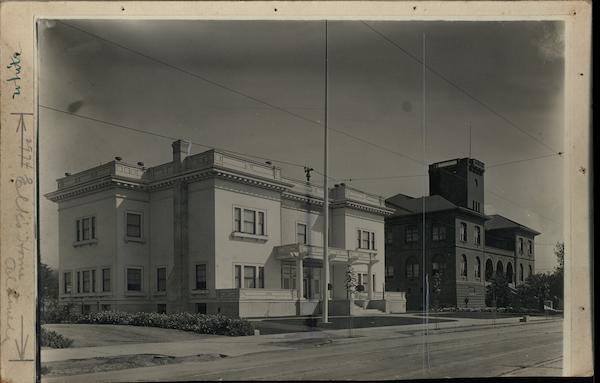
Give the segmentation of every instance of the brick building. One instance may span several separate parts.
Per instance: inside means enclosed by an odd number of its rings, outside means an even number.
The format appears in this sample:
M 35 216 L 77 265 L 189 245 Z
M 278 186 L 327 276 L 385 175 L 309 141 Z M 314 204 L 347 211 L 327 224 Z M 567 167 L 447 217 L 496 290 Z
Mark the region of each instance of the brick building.
M 436 163 L 429 166 L 430 196 L 419 198 L 398 194 L 385 200 L 387 204 L 395 209 L 395 213 L 385 219 L 386 291 L 406 291 L 407 309 L 411 310 L 423 309 L 424 276 L 431 286 L 440 285 L 439 292 L 434 296 L 430 293 L 430 302 L 445 306 L 472 307 L 481 307 L 485 305 L 485 290 L 495 272 L 504 274 L 513 288 L 534 273 L 535 258 L 534 239 L 538 232 L 500 215 L 487 215 L 483 212 L 484 200 L 484 164 L 476 159 L 464 158 Z

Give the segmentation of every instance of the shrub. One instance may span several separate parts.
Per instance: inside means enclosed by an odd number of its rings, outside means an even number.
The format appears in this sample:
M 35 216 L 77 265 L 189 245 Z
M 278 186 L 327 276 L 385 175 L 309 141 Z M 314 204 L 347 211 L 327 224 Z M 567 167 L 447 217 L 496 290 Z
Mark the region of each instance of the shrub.
M 72 306 L 68 305 L 59 305 L 57 299 L 45 299 L 40 305 L 41 323 L 44 324 L 59 323 L 70 320 Z
M 142 312 L 131 313 L 114 311 L 103 311 L 99 312 L 93 312 L 86 314 L 74 314 L 70 316 L 70 322 L 73 323 L 127 325 L 173 329 L 193 332 L 201 334 L 209 334 L 235 336 L 239 336 L 252 335 L 254 329 L 249 321 L 241 319 L 230 318 L 220 314 L 213 315 L 201 314 L 193 314 L 185 312 L 169 314 Z
M 41 347 L 60 348 L 68 348 L 73 344 L 73 340 L 69 338 L 65 337 L 60 334 L 56 332 L 51 330 L 47 330 L 42 327 L 41 332 Z

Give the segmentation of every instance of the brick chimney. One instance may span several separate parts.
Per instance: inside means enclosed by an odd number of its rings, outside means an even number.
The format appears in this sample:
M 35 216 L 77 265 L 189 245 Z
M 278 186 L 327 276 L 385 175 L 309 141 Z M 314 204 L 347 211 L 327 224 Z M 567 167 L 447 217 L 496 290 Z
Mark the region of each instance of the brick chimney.
M 190 154 L 191 148 L 191 142 L 186 141 L 179 139 L 181 140 L 174 141 L 172 144 L 173 158 L 173 162 L 181 163 Z

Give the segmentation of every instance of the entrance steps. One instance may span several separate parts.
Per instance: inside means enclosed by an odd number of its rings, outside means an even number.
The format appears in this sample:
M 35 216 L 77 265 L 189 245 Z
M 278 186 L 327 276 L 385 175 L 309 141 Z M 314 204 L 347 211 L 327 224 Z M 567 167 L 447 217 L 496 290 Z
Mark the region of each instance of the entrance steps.
M 379 309 L 373 308 L 368 308 L 369 301 L 365 300 L 355 300 L 351 306 L 351 314 L 354 316 L 364 316 L 381 315 L 385 313 Z

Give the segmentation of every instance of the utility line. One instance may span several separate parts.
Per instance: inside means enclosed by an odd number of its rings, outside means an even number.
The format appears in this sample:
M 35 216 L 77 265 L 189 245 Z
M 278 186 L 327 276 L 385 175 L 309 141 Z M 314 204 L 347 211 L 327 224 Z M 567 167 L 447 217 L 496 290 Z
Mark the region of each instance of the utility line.
M 322 126 L 321 122 L 306 117 L 242 92 L 190 71 L 176 66 L 169 63 L 128 47 L 124 45 L 105 38 L 81 28 L 62 21 L 57 22 L 100 40 L 108 44 L 113 45 L 170 68 L 199 79 L 240 96 L 247 98 L 253 101 L 267 106 L 317 126 Z M 341 130 L 330 127 L 327 129 L 387 152 L 409 159 L 414 162 L 421 165 L 426 165 L 421 161 L 413 157 L 359 137 Z M 384 38 L 386 36 L 381 34 L 365 22 L 362 23 Z M 405 52 L 422 64 L 421 60 L 411 55 L 410 52 Z M 435 74 L 439 74 L 434 72 L 429 66 L 423 65 Z M 288 163 L 293 166 L 305 166 L 303 165 Z M 387 40 L 394 45 L 398 45 L 391 40 Z M 500 196 L 498 197 L 510 202 L 512 202 Z M 208 147 L 205 145 L 194 143 L 198 145 Z M 56 110 L 64 113 L 66 111 Z M 262 160 L 267 158 L 260 157 Z M 287 163 L 282 160 L 281 163 Z M 515 203 L 516 206 L 521 206 Z M 399 46 L 396 47 L 403 49 Z M 322 175 L 322 173 L 316 172 Z
M 146 134 L 160 138 L 171 140 L 177 140 L 177 137 L 162 134 L 145 130 L 132 127 L 117 123 L 111 122 L 96 118 L 70 112 L 56 108 L 41 104 L 39 104 L 39 107 L 74 117 L 99 123 L 144 134 Z M 211 146 L 192 141 L 191 144 L 209 149 L 213 149 L 257 159 L 274 162 L 296 167 L 303 168 L 307 166 L 289 161 L 270 158 L 247 153 L 240 152 L 228 149 Z M 322 175 L 322 173 L 313 169 L 314 172 Z M 332 180 L 337 181 L 337 180 L 331 177 Z
M 276 110 L 317 126 L 321 126 L 323 122 L 312 119 L 286 109 L 225 85 L 201 75 L 171 64 L 163 60 L 158 59 L 144 53 L 128 47 L 124 45 L 108 39 L 66 22 L 62 21 L 57 22 L 100 40 L 106 43 L 120 48 L 177 71 L 188 75 L 230 92 Z M 332 127 L 328 127 L 329 130 L 384 151 L 409 159 L 415 162 L 420 163 L 418 159 L 394 150 L 352 134 Z
M 346 178 L 339 180 L 348 182 L 355 181 L 362 181 L 379 180 L 396 179 L 401 178 L 424 177 L 428 174 L 415 174 L 413 175 L 395 175 L 391 176 L 371 177 L 366 177 Z M 494 164 L 485 166 L 486 170 L 490 168 L 495 168 L 514 164 L 519 163 L 527 162 L 550 157 L 559 156 L 563 155 L 562 151 L 557 153 L 534 157 L 511 161 L 499 163 Z
M 504 166 L 519 163 L 531 161 L 550 157 L 558 156 L 562 156 L 563 152 L 559 152 L 557 153 L 549 154 L 547 155 L 528 158 L 524 159 L 516 160 L 500 163 L 489 165 L 486 166 L 486 169 Z
M 522 128 L 493 108 L 488 104 L 472 94 L 472 93 L 463 88 L 435 69 L 423 63 L 422 60 L 401 46 L 393 40 L 375 28 L 365 21 L 361 21 L 364 25 L 374 33 L 398 49 L 413 60 L 421 64 L 431 72 L 459 91 L 508 124 L 518 130 L 549 150 L 556 155 L 557 151 L 547 144 Z

